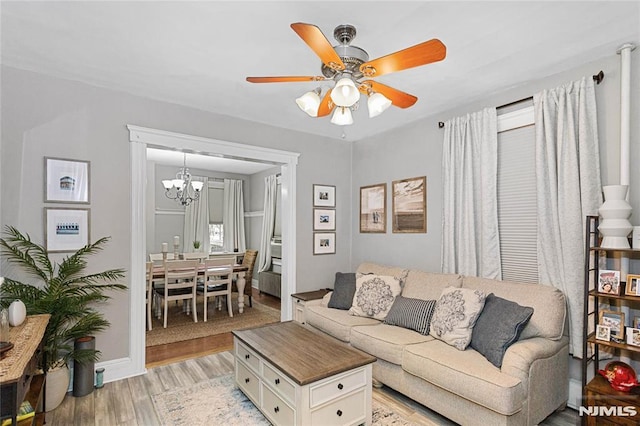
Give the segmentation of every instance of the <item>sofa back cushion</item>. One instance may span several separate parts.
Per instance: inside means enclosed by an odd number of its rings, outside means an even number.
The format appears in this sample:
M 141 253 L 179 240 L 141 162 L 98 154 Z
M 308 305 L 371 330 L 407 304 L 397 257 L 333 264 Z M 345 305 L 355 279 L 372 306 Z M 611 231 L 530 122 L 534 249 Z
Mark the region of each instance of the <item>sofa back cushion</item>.
M 564 294 L 559 290 L 550 286 L 539 284 L 531 284 L 521 283 L 468 276 L 463 276 L 462 281 L 463 288 L 479 289 L 486 294 L 492 293 L 496 296 L 512 301 L 520 305 L 532 307 L 534 311 L 528 323 L 522 332 L 519 340 L 535 337 L 543 337 L 555 340 L 562 339 L 566 313 L 566 306 Z

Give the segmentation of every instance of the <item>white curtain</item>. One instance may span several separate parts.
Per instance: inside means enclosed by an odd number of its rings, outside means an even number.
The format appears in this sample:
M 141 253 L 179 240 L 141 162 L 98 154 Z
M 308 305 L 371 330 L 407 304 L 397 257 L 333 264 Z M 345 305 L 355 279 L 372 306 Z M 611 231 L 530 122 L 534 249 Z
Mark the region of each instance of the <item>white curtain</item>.
M 243 253 L 246 249 L 244 219 L 243 188 L 243 180 L 224 179 L 224 199 L 223 222 L 223 250 L 230 252 L 237 250 Z
M 258 272 L 269 270 L 271 263 L 271 238 L 273 237 L 275 225 L 277 192 L 277 175 L 271 175 L 264 178 L 265 179 L 264 209 L 260 248 L 258 254 Z
M 184 230 L 183 228 L 184 241 L 183 252 L 194 252 L 193 241 L 200 241 L 200 247 L 199 251 L 206 253 L 210 252 L 209 229 L 209 203 L 208 178 L 204 177 L 204 183 L 203 188 L 200 192 L 200 197 L 185 207 Z
M 584 273 L 585 221 L 587 215 L 596 215 L 599 207 L 602 203 L 595 93 L 593 79 L 585 78 L 534 95 L 536 139 L 536 165 L 538 220 L 538 267 L 540 282 L 551 285 L 563 291 L 568 301 L 570 349 L 574 356 L 582 356 Z
M 443 203 L 441 268 L 442 272 L 501 279 L 500 249 L 498 229 L 497 202 L 497 116 L 495 108 L 487 108 L 481 111 L 447 121 L 445 125 L 442 164 L 443 176 Z

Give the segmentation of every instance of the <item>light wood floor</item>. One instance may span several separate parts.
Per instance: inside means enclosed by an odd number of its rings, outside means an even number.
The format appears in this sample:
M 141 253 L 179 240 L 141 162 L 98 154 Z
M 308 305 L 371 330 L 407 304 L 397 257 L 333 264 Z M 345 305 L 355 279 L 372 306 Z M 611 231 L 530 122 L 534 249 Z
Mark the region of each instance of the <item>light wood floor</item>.
M 51 425 L 98 426 L 126 425 L 131 426 L 151 426 L 160 425 L 150 396 L 178 387 L 190 386 L 217 376 L 231 373 L 233 369 L 233 358 L 230 352 L 233 346 L 232 334 L 224 334 L 176 344 L 147 348 L 147 374 L 106 384 L 85 397 L 73 397 L 70 393 L 58 408 L 46 414 L 46 422 Z M 374 390 L 374 398 L 381 402 L 408 420 L 418 425 L 456 425 L 443 417 L 387 387 Z M 580 423 L 575 410 L 567 409 L 549 417 L 541 424 L 548 426 L 574 426 Z M 259 295 L 256 290 L 253 297 L 261 303 L 278 308 L 280 303 L 279 299 L 266 295 Z

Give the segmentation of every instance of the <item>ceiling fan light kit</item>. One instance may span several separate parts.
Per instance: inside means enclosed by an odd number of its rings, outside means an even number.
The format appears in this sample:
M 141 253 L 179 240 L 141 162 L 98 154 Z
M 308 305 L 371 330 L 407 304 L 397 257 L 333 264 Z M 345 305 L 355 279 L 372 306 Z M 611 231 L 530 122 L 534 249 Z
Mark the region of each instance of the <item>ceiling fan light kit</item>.
M 333 47 L 319 28 L 315 25 L 303 23 L 295 23 L 290 26 L 316 54 L 322 61 L 321 76 L 247 77 L 247 81 L 254 83 L 299 82 L 310 81 L 317 82 L 333 80 L 336 84 L 320 99 L 321 87 L 309 92 L 296 99 L 298 106 L 311 117 L 323 117 L 329 115 L 335 109 L 330 122 L 339 125 L 346 125 L 354 123 L 351 111 L 356 109 L 361 93 L 368 96 L 367 104 L 370 118 L 376 117 L 392 105 L 401 108 L 407 108 L 415 104 L 417 97 L 372 80 L 360 80 L 364 78 L 371 78 L 443 60 L 446 56 L 446 47 L 439 39 L 429 40 L 399 51 L 370 61 L 367 51 L 350 44 L 357 32 L 353 25 L 341 25 L 335 28 L 333 35 L 339 44 Z

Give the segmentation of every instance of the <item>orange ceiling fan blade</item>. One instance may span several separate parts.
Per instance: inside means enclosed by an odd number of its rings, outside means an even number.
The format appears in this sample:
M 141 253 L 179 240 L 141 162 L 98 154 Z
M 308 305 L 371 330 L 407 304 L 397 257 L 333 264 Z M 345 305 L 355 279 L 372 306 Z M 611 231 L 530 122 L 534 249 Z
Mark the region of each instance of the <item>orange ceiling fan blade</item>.
M 319 106 L 317 117 L 323 117 L 329 115 L 335 106 L 330 96 L 332 90 L 330 88 L 323 98 Z
M 446 56 L 446 47 L 439 39 L 433 39 L 416 45 L 382 57 L 373 60 L 362 64 L 359 70 L 367 77 L 375 77 L 443 60 Z
M 369 88 L 374 92 L 380 93 L 392 101 L 393 105 L 400 108 L 407 108 L 412 106 L 417 102 L 418 98 L 414 96 L 372 80 L 365 80 L 360 86 L 360 92 L 367 94 Z
M 303 23 L 294 23 L 290 26 L 317 55 L 327 67 L 339 71 L 345 69 L 345 66 L 341 59 L 335 51 L 330 43 L 320 29 L 315 25 Z
M 327 79 L 325 77 L 317 76 L 273 76 L 269 77 L 247 77 L 246 80 L 253 83 L 268 83 L 291 82 L 298 82 L 319 81 L 323 81 Z

